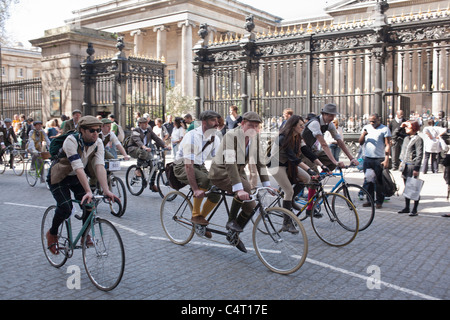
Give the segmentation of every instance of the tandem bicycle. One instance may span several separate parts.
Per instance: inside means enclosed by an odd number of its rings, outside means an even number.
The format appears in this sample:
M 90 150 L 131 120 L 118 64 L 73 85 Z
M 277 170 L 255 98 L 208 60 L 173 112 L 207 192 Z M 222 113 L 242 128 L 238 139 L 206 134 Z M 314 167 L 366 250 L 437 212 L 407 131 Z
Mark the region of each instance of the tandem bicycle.
M 271 271 L 281 274 L 289 274 L 298 270 L 305 262 L 308 250 L 308 242 L 305 229 L 299 219 L 290 211 L 280 207 L 265 207 L 263 199 L 266 194 L 272 192 L 271 188 L 261 187 L 256 190 L 248 201 L 256 201 L 256 205 L 253 211 L 257 216 L 252 233 L 252 239 L 255 252 L 262 263 Z M 173 243 L 180 245 L 185 245 L 193 238 L 194 234 L 206 239 L 205 234 L 208 232 L 225 237 L 218 240 L 211 238 L 210 240 L 238 247 L 240 240 L 238 232 L 226 229 L 224 219 L 218 220 L 217 210 L 223 202 L 228 215 L 229 209 L 226 197 L 234 196 L 213 186 L 206 194 L 215 192 L 221 195 L 219 202 L 207 219 L 209 223 L 207 226 L 192 223 L 192 202 L 193 192 L 191 188 L 187 195 L 179 191 L 172 191 L 165 196 L 162 202 L 160 212 L 161 223 L 166 234 Z M 291 219 L 297 232 L 289 232 L 283 229 L 284 219 Z

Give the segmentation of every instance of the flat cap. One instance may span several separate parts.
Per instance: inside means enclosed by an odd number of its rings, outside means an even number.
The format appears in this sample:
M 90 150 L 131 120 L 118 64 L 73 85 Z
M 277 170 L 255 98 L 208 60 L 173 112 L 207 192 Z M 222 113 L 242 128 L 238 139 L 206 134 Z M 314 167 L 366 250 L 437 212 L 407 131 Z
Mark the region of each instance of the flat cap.
M 108 124 L 113 123 L 113 121 L 109 119 L 105 118 L 104 118 L 100 121 L 104 124 Z
M 249 121 L 262 123 L 262 119 L 261 118 L 257 113 L 252 111 L 248 111 L 242 115 L 242 119 L 245 120 Z
M 76 113 L 82 114 L 81 110 L 77 109 L 75 109 L 74 111 L 73 109 L 72 115 Z
M 207 120 L 213 118 L 217 118 L 221 117 L 220 114 L 212 110 L 204 110 L 199 116 L 199 120 L 204 121 L 202 120 Z
M 100 120 L 93 116 L 88 115 L 80 118 L 79 125 L 79 127 L 84 127 L 97 126 L 101 126 L 102 124 L 102 122 Z
M 142 117 L 138 119 L 138 123 L 148 123 L 149 121 L 147 118 L 143 117 Z
M 10 123 L 13 121 L 9 118 L 5 118 L 4 120 L 5 124 L 6 122 Z

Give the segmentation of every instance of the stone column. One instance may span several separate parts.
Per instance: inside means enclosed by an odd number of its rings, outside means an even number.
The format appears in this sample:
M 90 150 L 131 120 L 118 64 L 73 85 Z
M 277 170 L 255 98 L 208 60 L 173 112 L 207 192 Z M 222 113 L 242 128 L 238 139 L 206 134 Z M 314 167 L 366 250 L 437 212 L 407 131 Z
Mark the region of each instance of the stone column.
M 143 36 L 147 34 L 146 33 L 144 30 L 139 29 L 130 32 L 130 35 L 134 37 L 134 55 L 136 56 L 140 54 L 143 54 Z
M 193 69 L 192 65 L 193 57 L 192 48 L 193 50 L 192 37 L 192 29 L 195 25 L 194 23 L 188 20 L 186 20 L 178 23 L 178 27 L 182 28 L 182 36 L 181 59 L 181 76 L 182 94 L 186 96 L 193 96 L 193 84 L 194 80 L 193 75 Z
M 154 27 L 153 30 L 157 34 L 156 49 L 156 58 L 160 60 L 163 56 L 165 57 L 167 56 L 166 52 L 167 40 L 167 32 L 171 30 L 166 26 L 162 25 L 161 25 Z
M 432 89 L 433 93 L 432 94 L 432 113 L 436 116 L 438 112 L 442 110 L 446 111 L 443 104 L 443 95 L 440 91 L 441 87 L 445 80 L 446 71 L 442 62 L 443 58 L 442 51 L 440 47 L 440 43 L 434 41 L 433 45 L 434 49 L 433 50 L 433 70 Z

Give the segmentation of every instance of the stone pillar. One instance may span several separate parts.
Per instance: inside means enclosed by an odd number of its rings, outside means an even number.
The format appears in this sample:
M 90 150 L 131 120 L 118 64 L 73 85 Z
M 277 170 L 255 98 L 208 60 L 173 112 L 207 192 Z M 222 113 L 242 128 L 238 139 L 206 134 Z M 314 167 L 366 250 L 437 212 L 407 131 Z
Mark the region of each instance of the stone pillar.
M 178 23 L 178 27 L 182 28 L 182 36 L 181 59 L 181 78 L 182 94 L 186 96 L 193 96 L 193 82 L 194 82 L 192 66 L 193 56 L 192 29 L 195 25 L 194 23 L 188 20 Z
M 143 30 L 139 29 L 137 30 L 131 31 L 130 34 L 133 38 L 134 36 L 134 55 L 137 56 L 140 54 L 143 54 L 143 36 L 147 35 L 145 34 L 147 33 Z
M 434 41 L 433 45 L 434 49 L 433 50 L 433 72 L 432 70 L 433 77 L 431 85 L 432 85 L 432 111 L 431 109 L 433 115 L 437 116 L 438 112 L 442 110 L 447 111 L 443 104 L 444 98 L 443 100 L 443 95 L 440 91 L 441 89 L 441 85 L 445 82 L 446 71 L 444 67 L 443 58 L 446 57 L 442 54 L 442 50 L 440 47 L 440 43 Z
M 166 51 L 167 43 L 167 32 L 171 30 L 167 26 L 161 25 L 153 28 L 153 31 L 156 32 L 157 36 L 156 47 L 156 57 L 157 59 L 161 59 L 163 57 L 167 57 Z
M 68 25 L 54 29 L 46 30 L 44 36 L 30 41 L 34 47 L 40 47 L 42 50 L 42 69 L 41 73 L 42 83 L 43 122 L 47 121 L 50 117 L 51 104 L 50 97 L 52 91 L 61 91 L 61 113 L 71 116 L 74 109 L 83 109 L 84 91 L 83 84 L 81 78 L 80 64 L 89 56 L 86 50 L 90 42 L 95 48 L 95 54 L 98 56 L 107 56 L 115 53 L 116 38 L 113 34 L 82 27 L 77 27 L 73 25 Z M 90 110 L 81 110 L 85 113 L 90 113 Z

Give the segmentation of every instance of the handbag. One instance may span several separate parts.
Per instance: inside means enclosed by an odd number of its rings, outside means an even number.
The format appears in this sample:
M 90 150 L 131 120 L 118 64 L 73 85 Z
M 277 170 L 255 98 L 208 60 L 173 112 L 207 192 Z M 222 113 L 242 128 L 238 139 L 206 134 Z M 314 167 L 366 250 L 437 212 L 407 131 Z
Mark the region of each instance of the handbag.
M 419 200 L 420 196 L 420 192 L 423 186 L 424 182 L 423 180 L 416 178 L 412 177 L 408 177 L 405 184 L 405 188 L 403 194 L 404 197 L 417 201 Z

